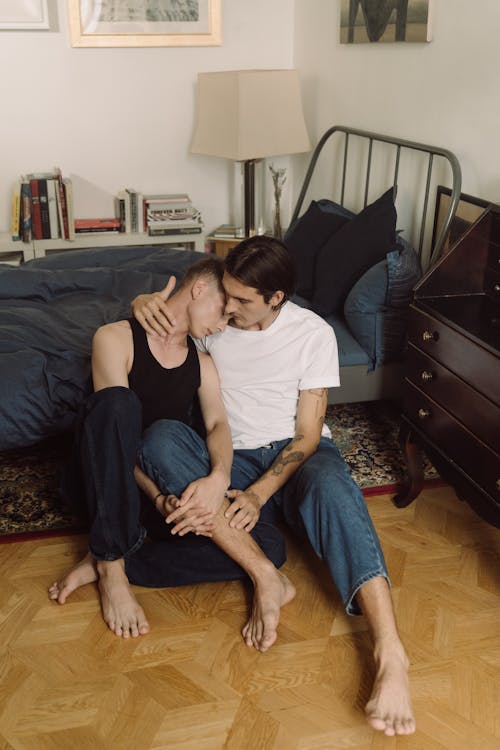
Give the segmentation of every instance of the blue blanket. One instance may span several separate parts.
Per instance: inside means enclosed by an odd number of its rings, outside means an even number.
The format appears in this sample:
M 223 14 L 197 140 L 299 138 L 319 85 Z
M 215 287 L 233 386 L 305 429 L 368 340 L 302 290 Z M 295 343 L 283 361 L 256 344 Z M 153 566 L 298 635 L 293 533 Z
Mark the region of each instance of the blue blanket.
M 18 268 L 0 264 L 0 450 L 31 445 L 45 438 L 71 429 L 77 410 L 91 389 L 90 368 L 91 343 L 94 332 L 100 325 L 130 317 L 130 302 L 137 294 L 159 290 L 164 286 L 170 275 L 181 276 L 190 265 L 201 257 L 199 253 L 180 249 L 160 249 L 153 247 L 128 247 L 72 251 L 29 262 Z

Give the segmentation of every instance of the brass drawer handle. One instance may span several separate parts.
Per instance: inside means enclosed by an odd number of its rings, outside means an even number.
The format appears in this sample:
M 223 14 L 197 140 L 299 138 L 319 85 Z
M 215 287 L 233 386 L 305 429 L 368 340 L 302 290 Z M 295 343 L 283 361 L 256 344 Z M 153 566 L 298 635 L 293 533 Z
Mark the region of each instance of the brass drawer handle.
M 431 414 L 430 410 L 424 408 L 420 408 L 418 411 L 418 416 L 420 420 L 428 419 L 431 415 Z
M 424 342 L 432 341 L 436 341 L 438 338 L 438 333 L 425 330 L 422 335 L 422 338 Z
M 500 477 L 499 479 L 497 479 L 496 484 L 496 488 L 499 492 L 500 490 Z
M 433 380 L 434 380 L 434 375 L 433 373 L 429 371 L 423 370 L 420 376 L 422 381 L 425 382 L 429 382 Z
M 493 288 L 496 293 L 499 293 L 500 291 L 500 284 L 496 283 L 498 284 L 495 284 Z

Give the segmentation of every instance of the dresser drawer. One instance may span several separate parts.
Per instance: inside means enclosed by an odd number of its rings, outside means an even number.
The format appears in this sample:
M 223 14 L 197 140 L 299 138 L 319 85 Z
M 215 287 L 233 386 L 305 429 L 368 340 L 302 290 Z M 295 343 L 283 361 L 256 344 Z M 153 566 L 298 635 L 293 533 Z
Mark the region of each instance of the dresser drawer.
M 406 362 L 406 376 L 412 383 L 465 425 L 474 434 L 496 452 L 500 452 L 500 408 L 491 402 L 437 361 L 410 344 Z
M 500 400 L 500 370 L 499 360 L 496 355 L 472 341 L 462 334 L 412 305 L 409 323 L 409 341 L 437 361 L 442 363 L 479 392 L 498 405 Z
M 500 505 L 500 456 L 475 437 L 472 433 L 434 401 L 407 380 L 407 386 L 404 393 L 403 406 L 404 414 L 413 425 L 430 439 L 441 451 L 479 486 Z

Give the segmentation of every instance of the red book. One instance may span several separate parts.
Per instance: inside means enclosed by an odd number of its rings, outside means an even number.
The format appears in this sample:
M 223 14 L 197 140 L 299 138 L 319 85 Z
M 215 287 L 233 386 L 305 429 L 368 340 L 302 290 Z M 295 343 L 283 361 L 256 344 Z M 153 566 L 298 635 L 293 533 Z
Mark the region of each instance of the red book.
M 38 179 L 30 179 L 31 207 L 32 235 L 35 240 L 39 240 L 43 239 L 42 221 L 40 201 Z
M 98 231 L 119 231 L 120 227 L 120 219 L 116 218 L 91 218 L 89 219 L 75 219 L 75 231 L 80 233 Z

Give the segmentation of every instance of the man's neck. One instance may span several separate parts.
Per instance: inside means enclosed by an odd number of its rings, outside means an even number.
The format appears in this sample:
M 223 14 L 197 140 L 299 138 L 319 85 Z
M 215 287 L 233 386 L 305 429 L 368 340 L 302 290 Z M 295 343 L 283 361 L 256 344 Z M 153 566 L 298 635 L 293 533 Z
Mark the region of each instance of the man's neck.
M 281 307 L 276 310 L 271 312 L 269 316 L 266 316 L 266 318 L 253 324 L 249 326 L 240 326 L 235 322 L 231 320 L 229 322 L 229 326 L 237 328 L 241 330 L 252 331 L 261 331 L 265 330 L 271 326 L 278 317 L 281 311 Z

